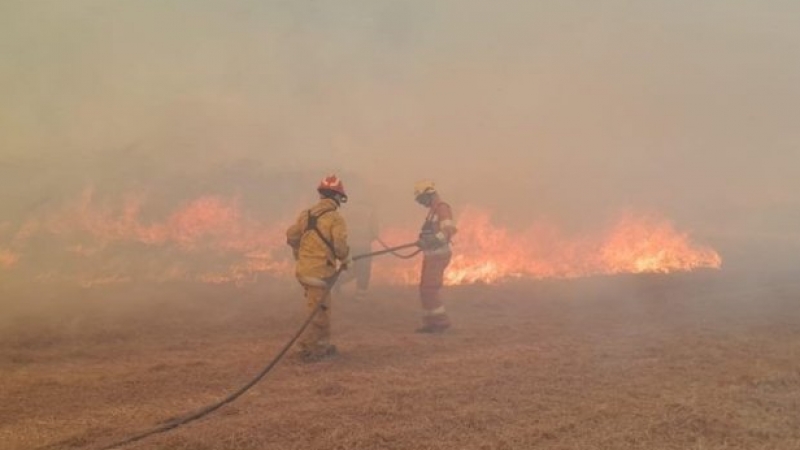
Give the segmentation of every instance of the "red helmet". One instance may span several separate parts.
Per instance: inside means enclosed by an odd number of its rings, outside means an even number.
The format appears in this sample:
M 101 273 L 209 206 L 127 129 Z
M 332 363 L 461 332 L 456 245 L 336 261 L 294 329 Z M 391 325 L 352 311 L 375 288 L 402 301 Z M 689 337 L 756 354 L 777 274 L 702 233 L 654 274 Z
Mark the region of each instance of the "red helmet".
M 336 175 L 332 174 L 322 179 L 317 189 L 321 193 L 326 191 L 331 193 L 335 193 L 341 195 L 346 201 L 347 197 L 343 184 L 339 178 Z

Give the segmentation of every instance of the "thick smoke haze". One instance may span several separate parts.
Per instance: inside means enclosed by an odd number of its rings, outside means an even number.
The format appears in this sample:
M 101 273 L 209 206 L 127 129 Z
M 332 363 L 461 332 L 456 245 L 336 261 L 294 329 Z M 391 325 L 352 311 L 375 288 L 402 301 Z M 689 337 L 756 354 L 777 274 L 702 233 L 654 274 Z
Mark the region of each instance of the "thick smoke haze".
M 719 247 L 746 239 L 783 247 L 800 243 L 800 33 L 800 3 L 792 1 L 500 1 L 114 1 L 3 1 L 0 8 L 0 220 L 16 222 L 78 196 L 88 186 L 110 196 L 142 191 L 164 204 L 202 194 L 240 195 L 280 217 L 313 197 L 316 178 L 335 170 L 353 184 L 351 197 L 367 196 L 379 202 L 385 222 L 418 221 L 422 212 L 412 201 L 411 186 L 419 178 L 434 178 L 451 204 L 486 207 L 511 226 L 546 217 L 576 229 L 593 228 L 622 209 L 656 211 Z

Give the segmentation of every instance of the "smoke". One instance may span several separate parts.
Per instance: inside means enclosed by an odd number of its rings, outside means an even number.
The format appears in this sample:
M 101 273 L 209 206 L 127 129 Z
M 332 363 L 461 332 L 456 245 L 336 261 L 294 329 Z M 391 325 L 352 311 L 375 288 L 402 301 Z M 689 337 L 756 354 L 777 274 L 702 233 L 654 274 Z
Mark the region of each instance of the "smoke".
M 326 172 L 338 171 L 351 187 L 351 198 L 368 197 L 379 204 L 384 223 L 415 223 L 421 213 L 410 197 L 415 179 L 434 178 L 451 204 L 487 207 L 502 221 L 521 226 L 544 217 L 578 230 L 594 228 L 624 208 L 658 211 L 734 255 L 747 241 L 782 248 L 800 244 L 797 168 L 800 164 L 800 58 L 800 5 L 794 2 L 656 0 L 639 2 L 423 1 L 227 1 L 194 0 L 118 2 L 80 0 L 27 2 L 11 0 L 0 5 L 0 206 L 0 234 L 32 217 L 57 210 L 89 188 L 109 199 L 121 199 L 132 192 L 147 195 L 149 215 L 163 218 L 181 204 L 204 195 L 238 196 L 252 213 L 265 220 L 285 217 L 301 204 L 314 200 L 314 181 Z M 3 252 L 1 259 L 10 265 L 14 256 Z

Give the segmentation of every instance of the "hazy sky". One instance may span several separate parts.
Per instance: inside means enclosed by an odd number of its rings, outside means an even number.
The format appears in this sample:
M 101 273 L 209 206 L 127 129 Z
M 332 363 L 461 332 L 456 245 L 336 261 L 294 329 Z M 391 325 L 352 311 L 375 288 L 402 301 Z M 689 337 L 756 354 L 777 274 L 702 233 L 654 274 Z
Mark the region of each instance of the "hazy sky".
M 711 233 L 730 227 L 766 232 L 796 229 L 800 222 L 800 2 L 788 0 L 495 1 L 322 1 L 98 0 L 44 1 L 6 0 L 0 3 L 0 169 L 14 182 L 0 198 L 13 203 L 34 181 L 49 188 L 86 183 L 107 172 L 145 184 L 153 169 L 204 174 L 216 167 L 250 161 L 266 173 L 295 170 L 356 172 L 386 187 L 385 198 L 410 203 L 410 185 L 419 177 L 434 177 L 455 203 L 475 203 L 511 212 L 579 218 L 626 206 L 653 208 Z

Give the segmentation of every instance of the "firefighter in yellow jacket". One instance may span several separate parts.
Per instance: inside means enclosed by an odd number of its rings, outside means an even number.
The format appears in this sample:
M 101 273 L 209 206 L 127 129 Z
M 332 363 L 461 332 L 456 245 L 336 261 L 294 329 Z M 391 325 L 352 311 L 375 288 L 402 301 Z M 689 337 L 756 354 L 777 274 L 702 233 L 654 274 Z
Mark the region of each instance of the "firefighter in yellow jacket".
M 340 178 L 330 175 L 322 180 L 318 187 L 320 199 L 317 204 L 301 213 L 294 224 L 287 231 L 287 243 L 292 247 L 296 262 L 296 277 L 305 290 L 305 296 L 309 313 L 322 302 L 323 306 L 299 340 L 301 356 L 305 361 L 311 362 L 337 355 L 337 348 L 330 343 L 331 289 L 334 277 L 340 267 L 346 269 L 351 263 L 346 224 L 337 209 L 348 200 Z

